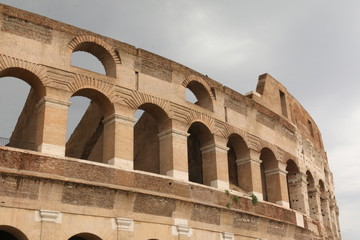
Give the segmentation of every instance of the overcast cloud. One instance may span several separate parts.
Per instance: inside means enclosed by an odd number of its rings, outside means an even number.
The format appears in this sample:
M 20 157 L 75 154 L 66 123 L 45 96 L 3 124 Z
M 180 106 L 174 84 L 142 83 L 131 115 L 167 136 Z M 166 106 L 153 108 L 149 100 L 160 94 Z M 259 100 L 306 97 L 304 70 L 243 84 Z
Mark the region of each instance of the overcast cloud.
M 312 116 L 321 130 L 331 169 L 334 174 L 336 195 L 340 209 L 341 228 L 343 239 L 360 239 L 360 229 L 357 224 L 360 217 L 359 205 L 360 195 L 360 151 L 360 87 L 358 70 L 360 63 L 360 1 L 348 1 L 314 0 L 293 1 L 225 0 L 221 1 L 209 0 L 181 0 L 176 1 L 154 0 L 91 0 L 0 0 L 3 3 L 36 13 L 122 41 L 173 60 L 192 68 L 241 93 L 255 90 L 258 75 L 268 72 L 279 81 L 296 97 Z

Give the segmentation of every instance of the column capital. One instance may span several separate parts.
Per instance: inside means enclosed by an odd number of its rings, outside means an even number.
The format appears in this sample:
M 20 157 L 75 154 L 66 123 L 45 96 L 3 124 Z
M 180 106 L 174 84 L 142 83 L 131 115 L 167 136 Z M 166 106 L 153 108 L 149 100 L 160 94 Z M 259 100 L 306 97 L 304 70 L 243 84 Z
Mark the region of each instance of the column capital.
M 234 233 L 224 232 L 222 232 L 221 235 L 221 240 L 234 240 Z
M 36 104 L 36 108 L 38 109 L 44 106 L 51 106 L 66 109 L 71 105 L 71 102 L 67 101 L 65 101 L 54 99 L 48 97 L 44 97 Z
M 264 172 L 266 176 L 269 176 L 275 174 L 282 174 L 286 176 L 287 172 L 288 173 L 287 171 L 280 168 L 272 168 L 274 169 L 267 170 Z
M 49 210 L 40 210 L 35 212 L 35 220 L 39 222 L 44 222 L 61 223 L 62 221 L 62 216 L 61 212 L 57 211 Z
M 128 231 L 132 232 L 134 228 L 134 223 L 133 219 L 123 218 L 117 218 L 115 219 L 118 230 L 124 231 Z
M 224 152 L 228 153 L 226 152 L 230 149 L 229 148 L 223 145 L 217 144 L 211 144 L 206 146 L 205 146 L 201 148 L 200 149 L 200 150 L 203 154 L 208 152 L 215 151 Z
M 134 126 L 136 119 L 131 117 L 129 117 L 114 113 L 114 114 L 111 115 L 107 117 L 102 121 L 104 125 L 104 127 L 113 123 L 116 122 L 127 124 L 133 126 Z
M 237 159 L 236 162 L 237 166 L 239 166 L 243 164 L 250 163 L 254 163 L 261 164 L 262 162 L 262 160 L 258 159 L 252 158 L 249 156 L 239 159 Z
M 190 134 L 184 131 L 179 130 L 175 129 L 170 129 L 166 130 L 158 134 L 159 140 L 161 140 L 170 136 L 175 137 L 186 139 L 187 139 L 187 138 Z

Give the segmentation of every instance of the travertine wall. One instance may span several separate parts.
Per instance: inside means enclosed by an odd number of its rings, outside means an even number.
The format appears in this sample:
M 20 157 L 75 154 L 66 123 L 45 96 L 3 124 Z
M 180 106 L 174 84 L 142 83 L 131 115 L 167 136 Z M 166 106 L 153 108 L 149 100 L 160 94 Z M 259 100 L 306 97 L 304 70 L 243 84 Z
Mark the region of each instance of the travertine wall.
M 24 11 L 0 4 L 0 77 L 13 76 L 27 82 L 32 88 L 15 129 L 9 146 L 0 148 L 0 170 L 3 186 L 0 191 L 0 234 L 12 234 L 18 239 L 70 239 L 73 235 L 83 239 L 334 239 L 340 239 L 337 208 L 331 174 L 316 123 L 285 87 L 268 74 L 260 75 L 256 91 L 244 96 L 199 73 L 172 61 L 133 46 Z M 83 96 L 92 100 L 91 104 L 67 143 L 66 138 L 68 108 L 71 96 Z M 97 57 L 104 66 L 106 74 L 102 75 L 70 64 L 72 55 L 75 51 L 85 51 Z M 196 105 L 185 100 L 185 89 L 192 91 L 197 98 Z M 135 112 L 138 108 L 145 112 L 136 123 Z M 24 147 L 21 142 L 32 142 L 34 147 Z M 257 197 L 260 203 L 252 204 L 250 196 Z

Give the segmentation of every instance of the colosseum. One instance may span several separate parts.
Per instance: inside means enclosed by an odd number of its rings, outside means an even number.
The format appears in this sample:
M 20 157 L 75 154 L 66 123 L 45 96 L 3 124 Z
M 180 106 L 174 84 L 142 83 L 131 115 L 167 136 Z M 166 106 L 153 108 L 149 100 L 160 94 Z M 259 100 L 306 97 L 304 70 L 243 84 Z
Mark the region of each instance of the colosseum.
M 0 77 L 15 77 L 29 84 L 30 91 L 20 115 L 8 141 L 3 141 L 0 150 L 0 239 L 15 240 L 195 240 L 230 240 L 341 239 L 338 217 L 339 212 L 334 194 L 333 178 L 317 125 L 308 113 L 283 85 L 268 74 L 259 75 L 256 91 L 243 95 L 202 74 L 180 64 L 134 46 L 28 12 L 0 4 Z M 92 101 L 71 136 L 67 139 L 68 110 L 73 96 L 84 96 Z M 71 60 L 74 53 L 79 51 L 90 53 L 103 64 L 105 75 L 71 65 Z M 188 90 L 197 97 L 193 103 L 185 97 Z M 138 120 L 134 112 L 144 111 Z

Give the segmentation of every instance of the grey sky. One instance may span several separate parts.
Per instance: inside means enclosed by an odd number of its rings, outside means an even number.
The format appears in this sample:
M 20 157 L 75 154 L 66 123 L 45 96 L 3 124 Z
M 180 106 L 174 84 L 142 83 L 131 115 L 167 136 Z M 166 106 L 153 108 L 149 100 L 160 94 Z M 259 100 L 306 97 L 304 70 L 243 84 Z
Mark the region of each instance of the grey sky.
M 276 0 L 269 1 L 249 0 L 225 0 L 221 1 L 209 0 L 149 0 L 145 1 L 133 0 L 32 0 L 0 0 L 0 2 L 42 15 L 113 38 L 150 51 L 178 62 L 196 70 L 241 93 L 245 93 L 255 89 L 258 75 L 267 72 L 278 80 L 297 98 L 313 117 L 321 130 L 331 169 L 334 174 L 337 200 L 340 207 L 341 228 L 344 239 L 360 239 L 360 229 L 357 223 L 360 218 L 358 203 L 360 199 L 360 152 L 360 87 L 358 70 L 360 63 L 360 1 L 304 0 L 300 1 Z

